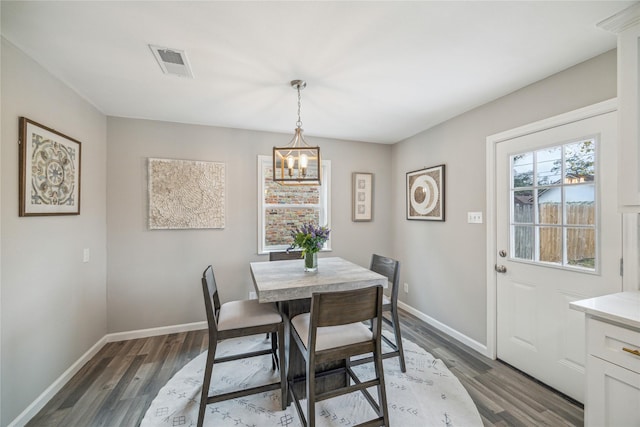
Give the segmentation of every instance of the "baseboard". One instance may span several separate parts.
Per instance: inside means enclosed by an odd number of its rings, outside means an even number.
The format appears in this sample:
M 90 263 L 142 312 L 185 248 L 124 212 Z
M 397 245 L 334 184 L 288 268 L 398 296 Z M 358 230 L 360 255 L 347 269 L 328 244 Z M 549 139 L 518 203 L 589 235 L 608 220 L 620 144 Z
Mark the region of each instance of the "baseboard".
M 154 336 L 185 332 L 207 328 L 207 324 L 206 320 L 201 322 L 197 322 L 185 324 L 138 330 L 115 333 L 107 334 L 105 337 L 108 343 L 113 342 L 136 339 Z
M 38 413 L 62 388 L 86 363 L 100 351 L 105 344 L 112 342 L 176 333 L 185 332 L 207 328 L 207 321 L 185 324 L 116 333 L 108 334 L 103 337 L 86 352 L 39 396 L 17 417 L 7 427 L 22 427 Z
M 412 307 L 398 300 L 398 305 L 399 307 L 417 317 L 428 324 L 474 350 L 487 357 L 490 357 L 487 346 L 436 320 Z

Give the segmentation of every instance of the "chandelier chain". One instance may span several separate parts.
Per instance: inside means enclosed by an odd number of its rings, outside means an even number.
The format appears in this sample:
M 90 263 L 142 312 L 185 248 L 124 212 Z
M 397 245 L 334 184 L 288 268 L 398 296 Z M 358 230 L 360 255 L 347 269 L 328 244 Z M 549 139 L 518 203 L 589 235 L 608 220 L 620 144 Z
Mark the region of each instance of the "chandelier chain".
M 302 124 L 301 117 L 301 100 L 300 85 L 297 86 L 298 98 L 298 119 L 296 123 L 297 127 L 300 128 L 301 128 Z

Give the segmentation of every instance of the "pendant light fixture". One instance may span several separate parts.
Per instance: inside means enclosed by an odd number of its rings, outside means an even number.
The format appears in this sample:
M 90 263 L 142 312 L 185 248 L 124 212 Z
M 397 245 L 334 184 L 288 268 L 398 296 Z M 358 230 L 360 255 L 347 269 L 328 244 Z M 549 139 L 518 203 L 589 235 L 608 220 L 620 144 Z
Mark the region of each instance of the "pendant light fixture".
M 320 148 L 316 146 L 310 146 L 305 140 L 303 136 L 302 122 L 300 117 L 301 101 L 300 91 L 306 87 L 306 82 L 302 80 L 292 80 L 290 83 L 292 87 L 297 90 L 298 96 L 298 117 L 295 131 L 293 138 L 286 147 L 273 147 L 273 181 L 283 185 L 321 185 L 321 165 Z

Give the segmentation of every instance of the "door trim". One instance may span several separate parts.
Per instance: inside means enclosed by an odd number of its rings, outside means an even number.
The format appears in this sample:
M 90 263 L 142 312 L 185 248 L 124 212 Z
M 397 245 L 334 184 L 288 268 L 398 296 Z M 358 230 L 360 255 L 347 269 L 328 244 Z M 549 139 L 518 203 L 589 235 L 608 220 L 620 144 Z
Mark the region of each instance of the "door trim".
M 608 100 L 569 112 L 555 116 L 486 137 L 486 237 L 486 258 L 487 308 L 487 335 L 486 356 L 496 360 L 497 353 L 497 277 L 494 267 L 497 263 L 496 250 L 496 201 L 496 145 L 501 142 L 515 138 L 546 130 L 611 112 L 617 111 L 617 97 Z

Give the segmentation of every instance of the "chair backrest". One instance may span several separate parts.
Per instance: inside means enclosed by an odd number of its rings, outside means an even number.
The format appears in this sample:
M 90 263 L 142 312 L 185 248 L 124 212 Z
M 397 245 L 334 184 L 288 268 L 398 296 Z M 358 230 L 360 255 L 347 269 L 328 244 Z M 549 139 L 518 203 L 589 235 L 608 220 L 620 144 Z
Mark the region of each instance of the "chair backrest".
M 208 324 L 210 333 L 217 333 L 217 320 L 220 308 L 220 303 L 215 278 L 212 266 L 210 264 L 204 271 L 201 279 Z
M 391 290 L 391 300 L 394 305 L 397 303 L 399 288 L 399 277 L 400 265 L 399 261 L 380 255 L 374 254 L 372 257 L 370 269 L 371 270 L 387 277 L 388 279 Z
M 277 261 L 286 260 L 301 259 L 301 251 L 279 251 L 273 252 L 273 251 L 269 253 L 269 261 Z
M 382 300 L 382 286 L 377 285 L 354 290 L 331 292 L 326 292 L 314 293 L 312 296 L 310 317 L 312 327 L 321 327 L 342 325 L 371 320 L 380 317 L 382 312 L 381 308 Z

